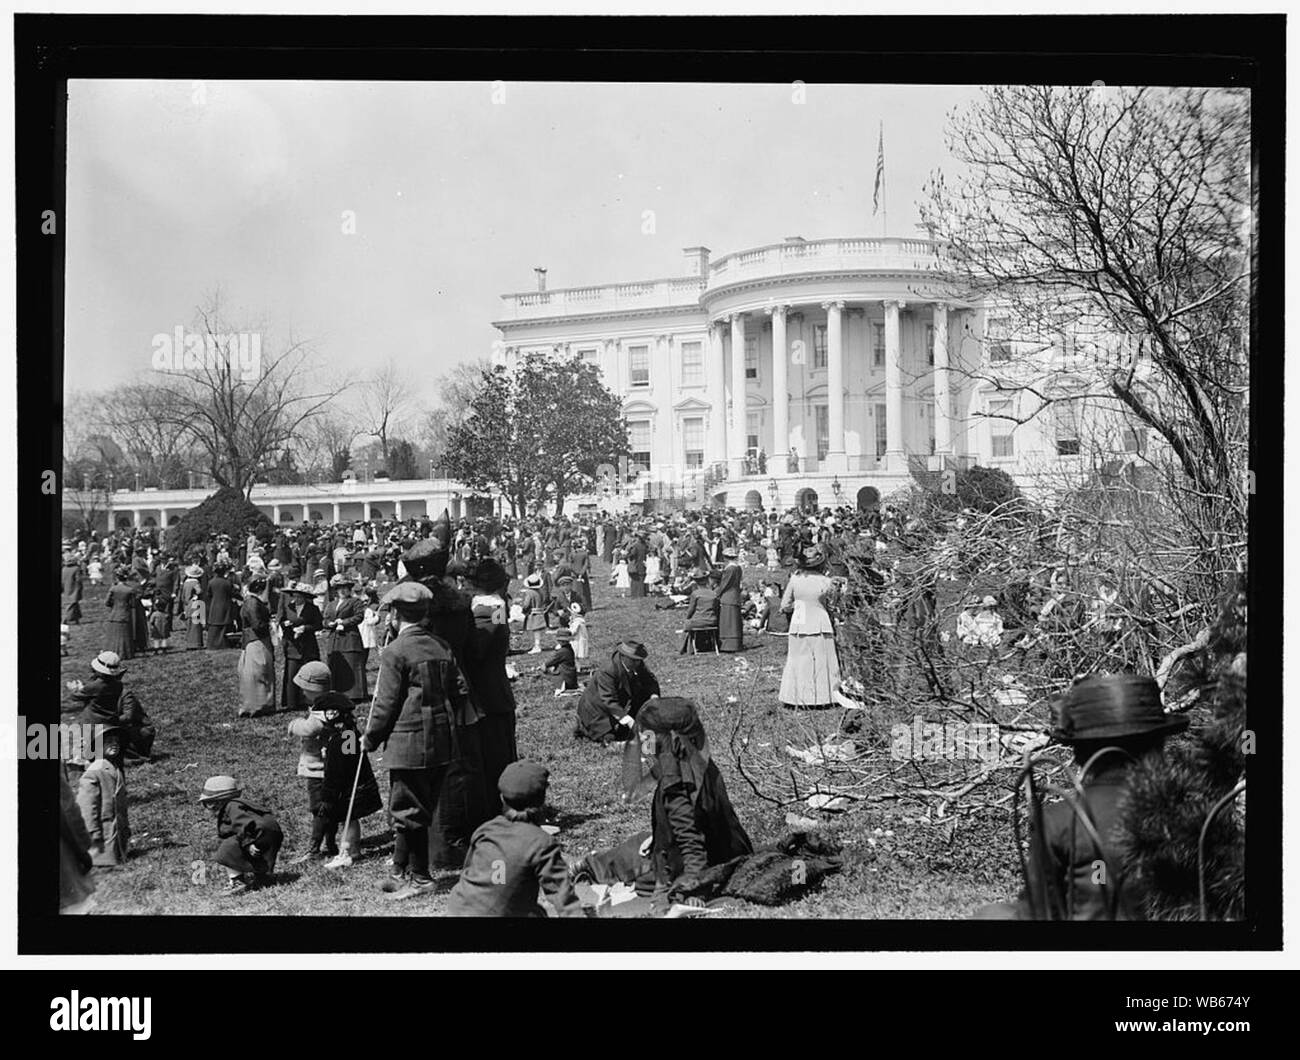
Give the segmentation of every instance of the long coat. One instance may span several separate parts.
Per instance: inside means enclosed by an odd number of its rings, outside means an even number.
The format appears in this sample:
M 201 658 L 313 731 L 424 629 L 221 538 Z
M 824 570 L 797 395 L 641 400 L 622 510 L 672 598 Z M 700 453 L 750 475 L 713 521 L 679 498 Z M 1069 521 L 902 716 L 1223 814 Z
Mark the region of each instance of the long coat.
M 742 571 L 739 565 L 733 562 L 722 569 L 718 585 L 719 627 L 720 649 L 725 652 L 732 652 L 741 650 L 743 646 L 743 625 L 741 617 L 741 593 Z
M 283 631 L 282 647 L 284 662 L 281 696 L 282 709 L 301 709 L 306 703 L 301 691 L 293 681 L 295 675 L 305 662 L 319 660 L 319 649 L 315 633 L 322 628 L 323 621 L 320 611 L 312 601 L 307 600 L 298 607 L 292 603 L 294 597 L 285 595 L 280 598 L 277 619 Z M 306 627 L 300 635 L 294 636 L 291 631 L 298 626 Z
M 218 863 L 239 873 L 253 872 L 262 875 L 272 875 L 284 836 L 279 822 L 268 809 L 237 798 L 226 801 L 217 816 L 218 835 L 221 839 L 215 859 Z
M 114 866 L 124 863 L 127 857 L 130 832 L 127 816 L 128 795 L 122 771 L 105 759 L 99 758 L 90 763 L 80 778 L 77 801 L 85 825 L 90 837 L 93 863 L 97 866 Z
M 365 601 L 354 596 L 347 599 L 338 599 L 327 605 L 324 616 L 324 626 L 327 631 L 326 646 L 326 661 L 330 667 L 333 691 L 344 693 L 353 701 L 361 701 L 368 697 L 365 667 L 368 652 L 361 638 L 360 626 L 365 616 Z M 344 627 L 341 631 L 336 628 L 339 623 Z
M 80 622 L 80 603 L 83 591 L 83 579 L 81 567 L 76 560 L 64 564 L 61 575 L 64 612 L 64 623 Z
M 730 802 L 723 779 L 715 763 L 708 763 L 698 797 L 690 790 L 671 755 L 658 755 L 653 769 L 658 782 L 654 795 L 652 809 L 653 852 L 658 886 L 667 886 L 683 875 L 698 876 L 707 868 L 753 852 L 753 847 Z
M 137 604 L 137 595 L 134 582 L 116 582 L 109 591 L 106 601 L 108 611 L 107 620 L 109 627 L 106 649 L 117 653 L 124 660 L 135 656 L 135 628 Z
M 223 576 L 217 575 L 210 579 L 207 588 L 207 607 L 206 640 L 207 648 L 221 648 L 226 646 L 225 635 L 234 624 L 235 612 L 235 589 L 233 583 Z
M 618 721 L 626 715 L 634 717 L 639 709 L 651 696 L 661 694 L 658 680 L 644 664 L 635 672 L 629 671 L 622 663 L 620 653 L 616 650 L 609 661 L 593 673 L 578 703 L 577 718 L 579 734 L 596 741 L 605 741 L 614 736 Z

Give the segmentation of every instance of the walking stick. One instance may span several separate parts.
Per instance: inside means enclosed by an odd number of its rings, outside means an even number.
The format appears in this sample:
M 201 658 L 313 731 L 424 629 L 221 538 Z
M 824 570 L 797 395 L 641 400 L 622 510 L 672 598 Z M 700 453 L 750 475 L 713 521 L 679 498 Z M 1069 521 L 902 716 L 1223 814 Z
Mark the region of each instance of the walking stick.
M 348 832 L 355 803 L 355 799 L 363 764 L 366 760 L 366 752 L 362 744 L 358 749 L 358 761 L 342 832 L 343 843 L 347 843 Z M 373 696 L 367 714 L 366 724 L 362 732 L 363 736 L 369 725 L 369 721 L 373 710 Z

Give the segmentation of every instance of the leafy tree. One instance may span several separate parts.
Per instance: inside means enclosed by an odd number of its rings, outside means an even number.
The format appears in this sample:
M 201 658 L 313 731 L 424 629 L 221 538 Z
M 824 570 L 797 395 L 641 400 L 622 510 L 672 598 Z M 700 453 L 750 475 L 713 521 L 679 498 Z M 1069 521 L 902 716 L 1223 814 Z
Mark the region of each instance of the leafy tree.
M 184 556 L 192 549 L 206 544 L 211 534 L 229 534 L 232 542 L 241 543 L 251 525 L 260 539 L 269 540 L 273 533 L 273 527 L 268 517 L 253 505 L 240 490 L 227 486 L 219 489 L 196 507 L 186 512 L 176 524 L 166 531 L 166 547 L 176 555 Z
M 508 497 L 516 514 L 526 511 L 530 503 L 552 500 L 560 512 L 567 497 L 594 488 L 599 467 L 629 454 L 627 433 L 619 398 L 602 384 L 597 368 L 576 356 L 566 359 L 532 353 L 511 372 L 500 366 L 483 372 L 481 385 L 464 421 L 450 430 L 444 462 L 449 474 L 475 489 L 497 491 Z

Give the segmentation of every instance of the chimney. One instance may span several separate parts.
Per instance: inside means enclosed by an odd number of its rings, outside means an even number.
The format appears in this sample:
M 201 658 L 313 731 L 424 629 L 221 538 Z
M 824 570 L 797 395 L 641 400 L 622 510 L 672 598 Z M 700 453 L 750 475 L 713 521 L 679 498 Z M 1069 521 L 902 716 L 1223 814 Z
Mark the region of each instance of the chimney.
M 801 244 L 807 241 L 801 236 L 788 236 L 784 238 L 784 242 L 788 244 Z
M 537 288 L 538 292 L 546 292 L 546 279 L 547 269 L 544 267 L 537 267 L 534 269 L 537 279 Z
M 709 248 L 701 246 L 684 248 L 684 253 L 687 260 L 687 276 L 706 276 L 708 272 L 710 252 Z

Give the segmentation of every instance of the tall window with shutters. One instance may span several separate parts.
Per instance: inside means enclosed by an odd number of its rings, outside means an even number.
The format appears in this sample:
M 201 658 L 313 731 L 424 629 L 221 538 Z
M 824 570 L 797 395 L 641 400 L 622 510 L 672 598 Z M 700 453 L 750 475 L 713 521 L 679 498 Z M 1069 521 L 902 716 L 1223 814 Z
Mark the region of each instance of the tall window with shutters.
M 634 475 L 637 470 L 649 471 L 651 466 L 651 421 L 647 419 L 637 419 L 627 421 L 629 434 L 630 460 L 630 469 Z
M 812 369 L 827 369 L 827 325 L 815 325 L 813 331 L 814 346 Z
M 1015 457 L 1015 446 L 1013 429 L 1015 425 L 1013 419 L 1013 401 L 1009 399 L 991 399 L 987 406 L 990 427 L 991 455 L 992 459 L 1010 459 Z
M 682 432 L 684 451 L 685 465 L 687 469 L 699 469 L 704 467 L 704 441 L 705 433 L 703 417 L 687 417 L 682 419 Z
M 750 380 L 758 380 L 758 342 L 757 337 L 746 337 L 744 349 L 745 367 L 745 379 Z

